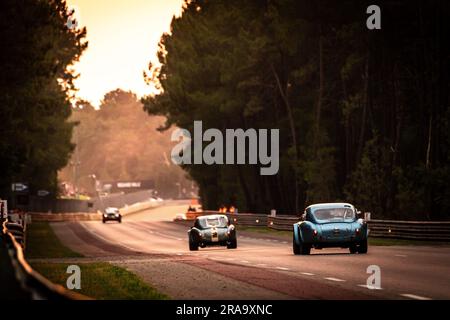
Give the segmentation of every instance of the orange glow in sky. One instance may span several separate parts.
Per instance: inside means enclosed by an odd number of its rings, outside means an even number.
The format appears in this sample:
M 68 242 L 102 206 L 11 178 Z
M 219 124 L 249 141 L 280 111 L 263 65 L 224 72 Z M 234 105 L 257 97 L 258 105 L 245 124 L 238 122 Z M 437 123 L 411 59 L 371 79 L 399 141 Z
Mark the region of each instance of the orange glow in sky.
M 157 92 L 154 87 L 146 85 L 143 79 L 143 72 L 147 67 L 150 61 L 156 62 L 157 45 L 162 34 L 169 31 L 172 17 L 181 13 L 183 0 L 67 0 L 69 8 L 75 8 L 80 20 L 80 27 L 86 26 L 89 46 L 80 58 L 80 62 L 75 65 L 75 71 L 81 74 L 75 83 L 79 91 L 77 96 L 90 102 L 97 107 L 106 92 L 119 88 L 132 91 L 139 96 Z

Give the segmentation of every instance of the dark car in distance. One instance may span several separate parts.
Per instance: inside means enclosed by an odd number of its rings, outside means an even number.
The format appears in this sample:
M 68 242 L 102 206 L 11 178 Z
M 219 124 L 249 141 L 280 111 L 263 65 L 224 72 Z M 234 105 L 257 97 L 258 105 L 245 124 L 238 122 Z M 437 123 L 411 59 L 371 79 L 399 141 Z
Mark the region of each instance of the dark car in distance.
M 122 216 L 118 208 L 111 207 L 107 207 L 104 212 L 102 218 L 102 222 L 105 223 L 108 221 L 116 221 L 120 223 L 122 222 Z

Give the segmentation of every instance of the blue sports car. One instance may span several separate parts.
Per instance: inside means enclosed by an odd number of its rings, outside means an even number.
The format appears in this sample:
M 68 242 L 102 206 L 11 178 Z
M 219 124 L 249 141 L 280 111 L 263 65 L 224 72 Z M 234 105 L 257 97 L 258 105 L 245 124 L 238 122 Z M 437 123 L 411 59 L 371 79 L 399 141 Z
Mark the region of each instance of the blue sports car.
M 315 204 L 307 207 L 301 221 L 293 225 L 293 250 L 294 254 L 309 255 L 312 248 L 320 249 L 324 248 L 333 247 L 349 248 L 351 254 L 358 253 L 365 254 L 368 250 L 368 232 L 367 223 L 362 219 L 358 217 L 359 212 L 353 205 L 346 203 L 325 203 L 321 204 Z

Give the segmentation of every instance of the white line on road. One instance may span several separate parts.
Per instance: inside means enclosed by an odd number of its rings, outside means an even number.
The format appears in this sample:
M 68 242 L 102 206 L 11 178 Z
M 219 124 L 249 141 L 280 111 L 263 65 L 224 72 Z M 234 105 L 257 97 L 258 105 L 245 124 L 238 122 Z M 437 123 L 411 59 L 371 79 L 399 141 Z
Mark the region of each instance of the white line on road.
M 371 286 L 366 285 L 368 284 L 360 284 L 357 286 L 361 287 L 371 290 L 384 290 L 381 287 Z
M 329 277 L 325 277 L 324 279 L 331 281 L 340 282 L 344 282 L 345 280 L 337 278 Z
M 396 257 L 407 257 L 407 255 L 399 254 L 395 254 Z
M 267 267 L 267 264 L 259 263 L 261 264 L 256 264 L 256 266 L 263 267 Z
M 249 261 L 245 260 L 241 260 L 242 263 L 249 263 Z
M 284 267 L 277 267 L 275 268 L 281 270 L 285 271 L 289 271 L 289 269 Z
M 432 299 L 427 297 L 411 294 L 400 294 L 401 296 L 412 299 L 419 300 L 432 300 Z
M 302 275 L 312 276 L 316 275 L 315 274 L 307 272 L 301 272 Z

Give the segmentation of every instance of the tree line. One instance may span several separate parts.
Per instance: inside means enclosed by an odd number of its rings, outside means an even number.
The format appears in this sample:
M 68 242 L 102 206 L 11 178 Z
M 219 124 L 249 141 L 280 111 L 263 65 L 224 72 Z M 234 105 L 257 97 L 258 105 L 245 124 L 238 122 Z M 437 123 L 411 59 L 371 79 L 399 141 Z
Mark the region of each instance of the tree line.
M 205 128 L 276 128 L 280 129 L 280 170 L 276 176 L 261 176 L 256 165 L 186 165 L 182 166 L 198 184 L 204 208 L 216 208 L 223 204 L 233 204 L 242 211 L 267 212 L 273 208 L 288 214 L 300 213 L 306 205 L 316 202 L 349 201 L 378 218 L 445 219 L 450 218 L 450 162 L 449 53 L 448 49 L 449 5 L 446 1 L 377 1 L 381 11 L 381 30 L 369 30 L 366 26 L 367 8 L 371 3 L 365 1 L 247 0 L 193 0 L 185 2 L 182 16 L 173 18 L 170 32 L 161 36 L 158 55 L 159 63 L 150 65 L 144 77 L 159 84 L 161 95 L 144 97 L 143 102 L 147 113 L 166 116 L 167 120 L 161 131 L 174 125 L 191 130 L 194 120 L 202 120 Z
M 2 43 L 0 51 L 0 131 L 0 198 L 9 197 L 12 182 L 24 182 L 29 184 L 32 194 L 43 188 L 57 195 L 57 171 L 66 165 L 74 146 L 71 142 L 72 130 L 75 124 L 68 121 L 71 114 L 71 104 L 70 99 L 74 93 L 73 81 L 77 76 L 71 67 L 78 60 L 88 44 L 85 39 L 86 29 L 69 28 L 67 21 L 72 18 L 65 1 L 59 0 L 42 1 L 30 0 L 1 0 L 0 5 L 0 38 Z
M 59 174 L 59 181 L 69 182 L 78 187 L 81 191 L 96 195 L 95 181 L 92 176 L 101 183 L 124 181 L 142 181 L 147 180 L 153 183 L 154 187 L 161 197 L 179 197 L 180 189 L 183 196 L 190 196 L 192 182 L 186 178 L 186 173 L 170 161 L 170 132 L 159 132 L 155 129 L 165 122 L 163 117 L 154 116 L 149 118 L 143 110 L 143 106 L 134 93 L 116 89 L 105 94 L 97 110 L 87 101 L 79 101 L 73 111 L 69 120 L 76 124 L 72 140 L 76 147 L 71 156 L 69 163 Z M 184 195 L 183 189 L 187 190 Z

